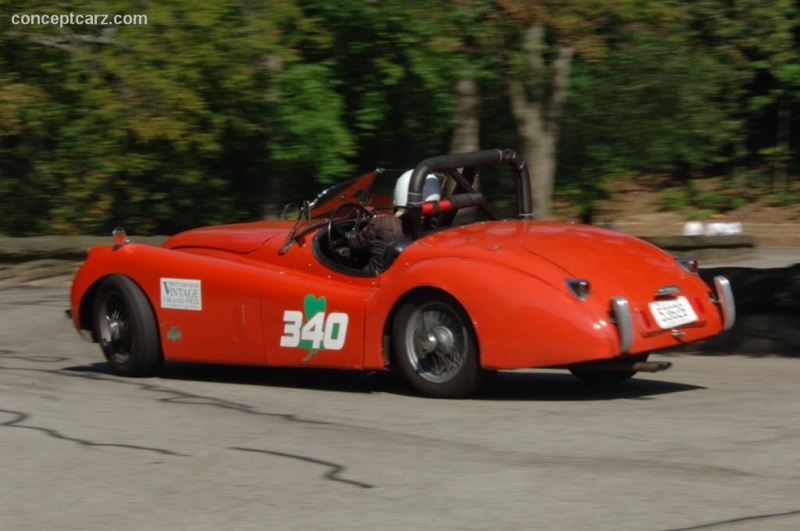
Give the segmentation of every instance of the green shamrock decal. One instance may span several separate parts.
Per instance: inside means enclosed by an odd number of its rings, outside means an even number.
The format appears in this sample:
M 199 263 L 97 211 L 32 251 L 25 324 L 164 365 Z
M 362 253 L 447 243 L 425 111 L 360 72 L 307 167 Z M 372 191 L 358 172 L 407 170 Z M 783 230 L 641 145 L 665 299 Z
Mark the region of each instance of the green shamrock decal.
M 322 296 L 317 298 L 312 294 L 307 294 L 304 299 L 304 313 L 305 321 L 307 322 L 311 321 L 314 316 L 319 313 L 325 313 L 327 306 L 326 296 Z M 302 361 L 306 362 L 312 358 L 320 349 L 313 347 L 313 341 L 305 339 L 300 341 L 299 347 L 309 349 L 309 354 Z

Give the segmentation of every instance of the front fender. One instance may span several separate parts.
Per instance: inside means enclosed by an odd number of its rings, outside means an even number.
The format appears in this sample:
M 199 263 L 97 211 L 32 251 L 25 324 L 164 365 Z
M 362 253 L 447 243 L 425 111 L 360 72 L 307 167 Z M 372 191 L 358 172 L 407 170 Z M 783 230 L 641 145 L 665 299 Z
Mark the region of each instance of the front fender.
M 86 260 L 77 273 L 72 286 L 71 307 L 74 324 L 80 331 L 92 326 L 91 315 L 83 316 L 92 310 L 92 290 L 108 275 L 121 274 L 135 282 L 147 297 L 156 316 L 164 358 L 176 360 L 262 364 L 265 360 L 261 306 L 262 287 L 271 279 L 276 282 L 278 274 L 232 260 L 223 260 L 218 257 L 178 251 L 156 246 L 129 243 L 121 246 L 101 246 L 91 249 Z
M 104 278 L 113 274 L 122 274 L 132 279 L 145 293 L 152 305 L 159 289 L 158 281 L 159 275 L 155 271 L 172 269 L 176 271 L 183 271 L 189 268 L 177 264 L 187 261 L 184 256 L 166 248 L 143 244 L 127 243 L 123 245 L 101 245 L 89 249 L 86 259 L 77 272 L 71 285 L 70 305 L 73 323 L 78 331 L 87 330 L 87 325 L 91 319 L 91 315 L 85 315 L 87 311 L 91 312 L 91 306 L 85 303 L 92 295 L 93 291 Z
M 71 285 L 70 296 L 70 313 L 74 326 L 79 332 L 92 330 L 90 310 L 87 306 L 86 301 L 90 301 L 93 293 L 100 281 L 111 273 L 109 273 L 108 264 L 113 258 L 110 254 L 114 248 L 110 244 L 90 248 L 87 252 L 87 257 L 76 273 Z

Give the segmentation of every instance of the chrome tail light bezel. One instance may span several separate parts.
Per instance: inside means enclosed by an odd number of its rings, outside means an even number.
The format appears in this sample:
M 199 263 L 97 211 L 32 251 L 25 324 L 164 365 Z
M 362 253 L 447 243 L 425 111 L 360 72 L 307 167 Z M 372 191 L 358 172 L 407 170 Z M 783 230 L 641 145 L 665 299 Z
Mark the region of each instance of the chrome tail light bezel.
M 633 341 L 633 326 L 632 313 L 630 305 L 626 298 L 621 296 L 616 296 L 611 299 L 611 310 L 618 330 L 620 341 L 620 352 L 623 354 L 628 353 Z

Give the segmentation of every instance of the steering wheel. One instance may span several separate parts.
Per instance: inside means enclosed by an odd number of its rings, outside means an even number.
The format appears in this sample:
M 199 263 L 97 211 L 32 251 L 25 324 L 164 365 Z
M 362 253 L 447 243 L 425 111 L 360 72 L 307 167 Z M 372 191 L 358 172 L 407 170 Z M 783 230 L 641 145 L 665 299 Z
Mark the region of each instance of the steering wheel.
M 350 202 L 337 206 L 331 213 L 327 226 L 327 242 L 330 251 L 333 257 L 341 258 L 339 254 L 335 251 L 344 244 L 347 239 L 347 234 L 336 222 L 347 209 L 351 209 L 356 211 L 356 216 L 354 220 L 353 231 L 358 231 L 366 225 L 373 216 L 364 206 L 358 203 Z

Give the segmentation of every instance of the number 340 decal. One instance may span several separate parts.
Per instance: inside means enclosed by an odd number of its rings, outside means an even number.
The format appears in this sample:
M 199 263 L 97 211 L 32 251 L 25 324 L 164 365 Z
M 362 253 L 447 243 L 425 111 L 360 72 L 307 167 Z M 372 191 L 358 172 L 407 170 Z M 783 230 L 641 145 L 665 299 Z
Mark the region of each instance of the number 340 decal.
M 319 350 L 341 350 L 345 344 L 349 318 L 348 314 L 337 312 L 326 313 L 326 297 L 317 298 L 309 293 L 304 300 L 304 311 L 286 310 L 283 315 L 284 327 L 280 342 L 280 347 L 299 348 L 309 349 L 309 354 L 302 360 L 305 362 L 312 358 Z

